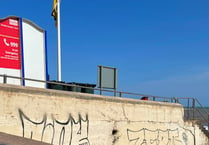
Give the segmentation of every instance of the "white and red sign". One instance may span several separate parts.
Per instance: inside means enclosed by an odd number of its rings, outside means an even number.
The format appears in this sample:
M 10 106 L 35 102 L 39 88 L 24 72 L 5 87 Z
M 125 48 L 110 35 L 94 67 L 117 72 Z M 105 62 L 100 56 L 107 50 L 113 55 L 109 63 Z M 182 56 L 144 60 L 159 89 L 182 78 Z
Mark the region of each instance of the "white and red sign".
M 15 16 L 10 16 L 0 20 L 0 74 L 4 74 L 10 76 L 20 77 L 33 79 L 46 81 L 47 79 L 46 51 L 46 35 L 45 31 L 27 19 L 23 19 Z M 7 83 L 27 86 L 34 87 L 46 88 L 46 83 L 43 83 L 26 80 L 22 80 L 8 77 L 7 79 Z M 0 83 L 4 81 L 2 76 L 0 76 Z
M 19 24 L 19 20 L 14 18 L 8 18 L 10 19 L 1 20 L 0 23 L 0 68 L 17 69 L 21 69 L 20 52 L 20 35 Z

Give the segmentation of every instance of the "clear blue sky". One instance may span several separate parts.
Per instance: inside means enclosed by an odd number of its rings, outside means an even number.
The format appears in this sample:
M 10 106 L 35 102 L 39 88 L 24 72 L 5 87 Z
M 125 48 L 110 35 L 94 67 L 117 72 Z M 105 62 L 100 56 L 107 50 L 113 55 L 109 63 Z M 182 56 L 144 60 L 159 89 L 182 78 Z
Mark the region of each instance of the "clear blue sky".
M 62 69 L 62 80 L 66 82 L 75 82 L 97 84 L 97 65 L 109 66 L 118 68 L 118 90 L 123 91 L 170 97 L 197 97 L 202 104 L 209 106 L 209 0 L 104 0 L 62 0 L 61 5 Z M 52 0 L 1 0 L 0 7 L 0 17 L 2 18 L 10 15 L 14 15 L 29 19 L 47 31 L 48 61 L 49 73 L 52 80 L 57 80 L 57 36 L 53 18 L 51 16 Z

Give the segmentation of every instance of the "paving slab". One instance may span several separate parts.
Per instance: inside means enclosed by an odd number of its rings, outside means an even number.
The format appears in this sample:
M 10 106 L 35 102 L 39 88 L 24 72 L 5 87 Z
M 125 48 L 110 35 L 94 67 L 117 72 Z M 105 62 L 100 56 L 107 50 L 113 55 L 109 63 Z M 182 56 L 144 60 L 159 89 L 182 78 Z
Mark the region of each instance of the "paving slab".
M 21 137 L 8 134 L 0 132 L 0 145 L 49 145 L 51 144 L 40 142 L 41 141 L 37 141 L 30 139 Z

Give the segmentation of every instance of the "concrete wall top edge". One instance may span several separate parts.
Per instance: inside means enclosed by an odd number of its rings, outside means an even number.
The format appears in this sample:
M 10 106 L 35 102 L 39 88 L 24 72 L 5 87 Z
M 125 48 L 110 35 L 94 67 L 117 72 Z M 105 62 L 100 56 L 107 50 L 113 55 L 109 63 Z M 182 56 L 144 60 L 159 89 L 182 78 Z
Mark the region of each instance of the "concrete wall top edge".
M 41 95 L 60 97 L 70 97 L 82 99 L 87 100 L 96 100 L 119 103 L 139 104 L 150 105 L 160 106 L 173 107 L 182 108 L 184 107 L 180 104 L 176 103 L 172 103 L 155 101 L 149 101 L 139 100 L 128 98 L 123 98 L 111 96 L 104 96 L 93 94 L 82 93 L 74 92 L 62 91 L 49 89 L 45 89 L 39 88 L 29 87 L 14 85 L 4 84 L 0 84 L 0 91 L 9 92 L 14 92 L 38 95 L 40 94 Z

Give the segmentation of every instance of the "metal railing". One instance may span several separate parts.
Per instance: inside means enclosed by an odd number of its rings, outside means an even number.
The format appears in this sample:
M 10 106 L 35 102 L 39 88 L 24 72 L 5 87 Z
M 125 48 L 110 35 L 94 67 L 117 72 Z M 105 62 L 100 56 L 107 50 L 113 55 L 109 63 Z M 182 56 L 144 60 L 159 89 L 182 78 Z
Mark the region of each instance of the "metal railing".
M 47 86 L 51 84 L 55 85 L 62 86 L 61 88 L 57 88 L 58 90 L 69 91 L 74 91 L 77 89 L 72 89 L 72 87 L 75 88 L 85 89 L 92 90 L 89 92 L 93 92 L 95 94 L 101 95 L 101 94 L 109 96 L 114 96 L 126 98 L 138 99 L 142 99 L 142 101 L 145 97 L 145 100 L 158 101 L 162 102 L 177 103 L 182 104 L 184 108 L 184 119 L 187 120 L 192 120 L 199 123 L 200 125 L 209 127 L 209 105 L 207 111 L 201 104 L 198 100 L 199 99 L 188 97 L 182 97 L 178 98 L 174 97 L 165 97 L 149 95 L 145 94 L 135 93 L 126 92 L 122 91 L 118 91 L 106 89 L 89 87 L 85 86 L 81 86 L 73 84 L 66 83 L 54 81 L 47 81 L 32 79 L 19 77 L 6 75 L 1 75 L 0 73 L 0 81 L 2 77 L 2 83 L 7 84 L 8 78 L 11 79 L 15 79 L 20 80 L 20 85 L 22 85 L 21 81 L 22 82 L 25 81 L 29 81 L 42 83 L 46 85 L 46 88 L 48 88 Z M 209 128 L 208 131 L 209 133 Z
M 207 130 L 209 126 L 209 107 L 203 107 L 203 106 L 199 101 L 198 99 L 194 98 L 179 98 L 179 102 L 184 106 L 184 119 L 187 120 L 192 120 L 202 126 L 207 126 Z M 186 104 L 185 102 L 186 100 L 187 102 Z M 184 104 L 183 102 L 184 101 Z M 209 130 L 208 131 L 209 133 Z
M 11 79 L 20 80 L 20 85 L 24 84 L 21 82 L 26 81 L 37 82 L 41 83 L 46 84 L 46 88 L 48 88 L 47 86 L 50 84 L 58 85 L 68 87 L 72 87 L 86 89 L 93 90 L 94 92 L 94 94 L 101 94 L 105 95 L 121 97 L 126 98 L 140 99 L 145 97 L 149 99 L 149 100 L 156 101 L 169 102 L 178 103 L 178 99 L 174 97 L 166 97 L 156 96 L 144 94 L 137 93 L 133 93 L 121 91 L 117 91 L 109 89 L 95 88 L 85 86 L 81 86 L 73 84 L 61 82 L 55 81 L 46 81 L 34 79 L 20 77 L 7 75 L 3 74 L 4 75 L 0 74 L 0 79 L 2 76 L 3 80 L 2 83 L 7 84 L 13 84 L 8 82 L 9 77 Z M 64 89 L 59 89 L 65 91 L 70 91 L 66 88 L 62 88 Z

